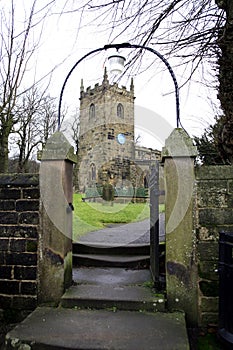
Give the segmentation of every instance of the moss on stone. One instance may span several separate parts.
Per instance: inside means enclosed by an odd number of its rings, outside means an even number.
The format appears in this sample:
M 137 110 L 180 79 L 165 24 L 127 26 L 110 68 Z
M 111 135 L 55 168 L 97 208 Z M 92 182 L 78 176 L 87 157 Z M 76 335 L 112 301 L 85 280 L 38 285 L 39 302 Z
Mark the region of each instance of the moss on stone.
M 204 296 L 215 297 L 217 297 L 219 294 L 219 282 L 217 281 L 200 281 L 199 285 L 200 287 L 200 289 Z
M 64 261 L 64 284 L 65 288 L 68 288 L 72 283 L 72 252 L 69 252 L 65 258 Z
M 199 277 L 203 279 L 212 280 L 218 280 L 219 277 L 217 271 L 218 273 L 218 262 L 208 261 L 200 261 L 198 265 L 198 267 Z

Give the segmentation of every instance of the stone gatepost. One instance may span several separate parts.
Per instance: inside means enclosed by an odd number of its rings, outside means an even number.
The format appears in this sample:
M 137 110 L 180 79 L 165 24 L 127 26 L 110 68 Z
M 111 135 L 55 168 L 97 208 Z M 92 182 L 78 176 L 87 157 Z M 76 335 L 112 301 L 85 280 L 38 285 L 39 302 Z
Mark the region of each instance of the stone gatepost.
M 72 209 L 73 185 L 72 181 L 73 165 L 76 161 L 73 149 L 65 137 L 61 132 L 56 132 L 48 141 L 46 145 L 41 158 L 40 175 L 41 213 L 41 228 L 39 248 L 39 303 L 58 303 L 66 288 L 70 286 L 72 282 Z
M 168 310 L 180 310 L 186 313 L 188 324 L 192 326 L 197 325 L 197 320 L 198 316 L 197 311 L 197 269 L 195 253 L 196 245 L 195 232 L 193 228 L 194 211 L 194 186 L 195 182 L 194 169 L 194 160 L 197 154 L 197 151 L 193 144 L 191 139 L 183 129 L 176 128 L 170 135 L 166 141 L 162 153 L 162 158 L 164 165 L 165 191 L 165 213 L 166 235 L 166 282 Z

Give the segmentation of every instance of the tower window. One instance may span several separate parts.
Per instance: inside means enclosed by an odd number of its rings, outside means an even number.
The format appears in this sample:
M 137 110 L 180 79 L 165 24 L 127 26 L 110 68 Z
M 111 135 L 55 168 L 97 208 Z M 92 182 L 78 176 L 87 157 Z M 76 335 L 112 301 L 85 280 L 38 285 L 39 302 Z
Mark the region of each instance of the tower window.
M 122 118 L 123 120 L 124 116 L 124 109 L 122 104 L 120 102 L 117 106 L 117 117 Z
M 96 180 L 96 168 L 95 164 L 92 163 L 91 166 L 91 180 L 94 181 Z
M 93 104 L 90 105 L 89 114 L 89 119 L 94 119 L 95 117 L 95 105 Z
M 114 133 L 114 129 L 109 129 L 112 130 L 108 132 L 108 139 L 110 140 L 114 140 L 115 138 Z

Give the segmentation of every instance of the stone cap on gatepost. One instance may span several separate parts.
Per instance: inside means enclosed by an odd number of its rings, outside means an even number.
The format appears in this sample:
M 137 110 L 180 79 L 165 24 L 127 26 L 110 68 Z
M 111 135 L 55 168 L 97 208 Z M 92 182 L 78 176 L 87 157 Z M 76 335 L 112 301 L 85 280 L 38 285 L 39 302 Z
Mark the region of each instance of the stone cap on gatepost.
M 192 138 L 188 135 L 186 131 L 181 128 L 175 128 L 169 136 L 165 141 L 165 145 L 162 149 L 162 155 L 161 153 L 162 162 L 164 162 L 166 158 L 187 157 L 195 158 L 198 154 L 196 146 L 194 146 Z
M 77 163 L 77 157 L 74 153 L 74 148 L 69 142 L 62 132 L 58 131 L 57 131 L 49 138 L 46 144 L 44 149 L 42 151 L 38 152 L 38 160 L 44 161 L 45 160 L 64 160 L 68 161 L 72 163 Z

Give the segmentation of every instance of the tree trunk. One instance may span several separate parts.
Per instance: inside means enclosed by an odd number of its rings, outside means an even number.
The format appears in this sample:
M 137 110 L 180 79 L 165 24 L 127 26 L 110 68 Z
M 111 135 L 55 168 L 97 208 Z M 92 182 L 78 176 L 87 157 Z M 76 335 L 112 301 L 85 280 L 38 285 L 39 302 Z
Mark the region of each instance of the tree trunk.
M 219 46 L 221 50 L 219 60 L 219 93 L 218 97 L 220 101 L 224 116 L 221 119 L 221 127 L 217 139 L 218 146 L 222 157 L 228 162 L 233 163 L 233 0 L 226 0 L 221 3 L 226 12 L 226 16 L 227 20 L 224 28 L 222 34 L 219 39 Z
M 1 133 L 0 140 L 0 173 L 7 173 L 8 171 L 8 141 L 9 133 L 8 136 L 5 132 L 5 135 L 2 131 Z
M 13 116 L 11 113 L 7 113 L 3 114 L 3 112 L 0 116 L 0 120 L 1 124 L 0 129 L 0 173 L 6 173 L 8 172 L 9 162 L 8 155 L 9 151 L 8 144 L 9 140 L 9 136 L 12 130 L 13 124 Z

